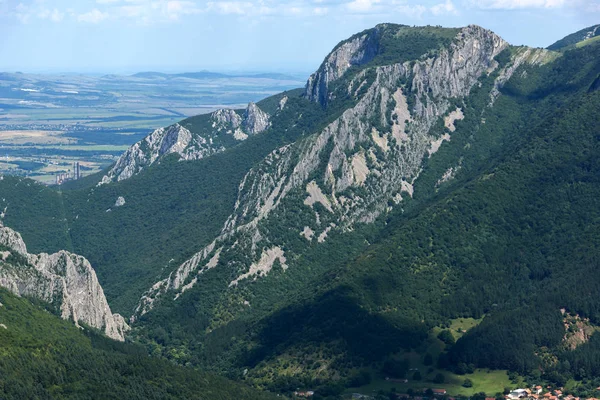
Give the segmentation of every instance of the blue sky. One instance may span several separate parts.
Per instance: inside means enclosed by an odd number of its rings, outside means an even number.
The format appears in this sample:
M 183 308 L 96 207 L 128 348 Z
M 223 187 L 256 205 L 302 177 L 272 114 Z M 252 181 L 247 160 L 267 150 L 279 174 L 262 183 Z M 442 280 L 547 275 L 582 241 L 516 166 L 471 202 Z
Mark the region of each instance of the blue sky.
M 512 43 L 544 47 L 572 32 L 600 22 L 600 0 L 252 0 L 230 1 L 180 0 L 0 0 L 0 71 L 47 72 L 123 73 L 150 70 L 170 72 L 199 70 L 309 72 L 317 68 L 325 55 L 341 40 L 357 32 L 384 21 L 412 25 L 440 25 L 452 27 L 477 24 L 494 31 Z

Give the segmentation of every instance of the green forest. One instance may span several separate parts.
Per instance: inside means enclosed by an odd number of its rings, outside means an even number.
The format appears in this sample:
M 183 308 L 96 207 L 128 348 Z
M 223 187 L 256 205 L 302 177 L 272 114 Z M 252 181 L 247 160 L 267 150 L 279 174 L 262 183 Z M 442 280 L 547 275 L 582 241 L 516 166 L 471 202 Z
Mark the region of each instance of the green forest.
M 4 399 L 176 399 L 184 398 L 195 399 L 269 399 L 275 397 L 227 380 L 221 377 L 174 365 L 169 362 L 149 357 L 143 347 L 113 341 L 88 328 L 77 328 L 71 322 L 63 321 L 44 308 L 25 299 L 16 297 L 4 289 L 0 289 L 0 396 Z

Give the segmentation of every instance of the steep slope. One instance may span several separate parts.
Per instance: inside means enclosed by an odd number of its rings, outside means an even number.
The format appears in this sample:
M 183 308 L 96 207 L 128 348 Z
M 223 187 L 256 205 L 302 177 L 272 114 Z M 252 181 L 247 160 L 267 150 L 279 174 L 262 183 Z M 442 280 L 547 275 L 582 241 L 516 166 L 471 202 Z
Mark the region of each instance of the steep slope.
M 236 255 L 236 262 L 227 266 L 239 275 L 230 281 L 229 287 L 237 286 L 242 280 L 267 275 L 277 260 L 283 270 L 288 269 L 286 249 L 297 254 L 310 245 L 312 237 L 305 235 L 307 240 L 297 248 L 290 248 L 288 235 L 269 233 L 285 223 L 296 236 L 313 231 L 317 242 L 323 242 L 332 230 L 351 230 L 356 223 L 372 222 L 394 202 L 399 205 L 403 198 L 412 195 L 412 184 L 421 171 L 423 158 L 436 152 L 443 141 L 451 139 L 448 133 L 432 132 L 433 125 L 440 119 L 446 117 L 450 126 L 461 113 L 460 107 L 451 108 L 451 100 L 467 96 L 480 77 L 499 67 L 494 58 L 507 48 L 508 44 L 491 32 L 472 26 L 460 30 L 448 47 L 435 46 L 424 48 L 423 59 L 366 68 L 338 83 L 348 62 L 339 60 L 356 60 L 357 65 L 365 64 L 365 53 L 376 58 L 375 46 L 380 37 L 391 36 L 402 42 L 406 27 L 383 25 L 338 46 L 321 67 L 308 81 L 304 96 L 329 108 L 336 107 L 334 99 L 343 96 L 352 100 L 348 108 L 322 131 L 272 153 L 246 175 L 241 183 L 235 208 L 215 241 L 182 265 L 167 278 L 155 284 L 142 300 L 137 311 L 140 315 L 150 310 L 156 298 L 169 291 L 174 291 L 176 297 L 196 284 L 203 272 L 217 266 L 220 257 L 229 252 Z M 304 209 L 301 221 L 294 217 L 298 206 Z M 323 90 L 329 102 L 323 105 Z
M 80 322 L 103 331 L 109 338 L 124 341 L 124 336 L 129 327 L 123 318 L 118 314 L 112 313 L 93 269 L 85 258 L 65 251 L 50 255 L 46 254 L 35 255 L 27 253 L 27 248 L 20 235 L 11 229 L 3 226 L 0 221 L 0 271 L 0 285 L 18 295 L 36 298 L 49 303 L 58 308 L 63 319 L 70 319 L 76 323 Z
M 484 322 L 437 359 L 440 365 L 460 372 L 460 364 L 517 369 L 523 373 L 557 371 L 532 354 L 543 348 L 548 359 L 573 360 L 589 369 L 590 361 L 561 349 L 560 307 L 596 320 L 595 279 L 578 288 L 577 283 L 597 266 L 597 124 L 599 60 L 597 43 L 562 52 L 511 46 L 491 32 L 476 26 L 454 29 L 383 24 L 358 34 L 336 46 L 303 90 L 277 95 L 257 104 L 270 119 L 255 118 L 244 124 L 241 112 L 222 111 L 220 116 L 230 127 L 219 135 L 234 144 L 198 160 L 184 161 L 186 148 L 178 138 L 183 129 L 196 132 L 183 121 L 160 154 L 164 137 L 154 140 L 157 160 L 129 178 L 87 190 L 66 191 L 47 196 L 62 205 L 51 229 L 66 229 L 71 249 L 87 256 L 97 268 L 111 303 L 134 315 L 132 336 L 154 353 L 177 363 L 199 365 L 284 392 L 300 386 L 319 386 L 328 380 L 349 384 L 361 367 L 379 371 L 386 360 L 401 360 L 411 349 L 421 353 L 431 329 L 449 325 L 453 317 L 485 317 Z M 8 209 L 4 220 L 11 226 L 26 225 L 17 217 L 29 199 L 20 195 L 23 182 L 0 182 Z M 264 132 L 235 143 L 233 124 L 249 134 L 249 125 L 267 127 Z M 211 136 L 214 115 L 196 120 Z M 512 328 L 506 321 L 528 319 Z M 29 193 L 43 192 L 36 187 L 27 187 Z M 494 351 L 481 351 L 492 342 Z
M 0 289 L 0 343 L 2 354 L 0 361 L 0 396 L 6 400 L 31 398 L 74 399 L 125 399 L 221 399 L 268 399 L 276 397 L 253 390 L 220 377 L 172 365 L 168 362 L 148 357 L 144 349 L 130 344 L 119 343 L 102 337 L 86 329 L 77 328 L 70 323 L 62 320 L 23 298 L 16 297 L 4 289 Z
M 284 379 L 349 378 L 360 365 L 379 365 L 385 358 L 419 346 L 428 329 L 457 317 L 488 315 L 493 332 L 507 328 L 506 320 L 494 317 L 493 309 L 500 308 L 519 320 L 515 306 L 540 302 L 540 307 L 528 308 L 533 322 L 514 335 L 529 346 L 511 348 L 502 364 L 468 354 L 470 334 L 441 363 L 449 367 L 472 362 L 482 367 L 517 368 L 512 360 L 519 360 L 521 373 L 537 364 L 533 349 L 550 344 L 553 353 L 566 358 L 557 342 L 557 311 L 563 306 L 591 317 L 598 304 L 578 297 L 575 282 L 595 265 L 597 230 L 583 221 L 595 221 L 597 137 L 595 117 L 585 117 L 598 107 L 597 91 L 590 90 L 600 70 L 597 47 L 579 48 L 561 56 L 546 50 L 509 47 L 491 33 L 472 26 L 462 30 L 451 46 L 428 59 L 413 61 L 409 81 L 402 80 L 402 64 L 374 66 L 369 80 L 369 62 L 358 56 L 360 68 L 326 84 L 329 94 L 316 96 L 311 100 L 332 111 L 342 103 L 348 107 L 341 116 L 319 132 L 277 150 L 249 172 L 241 183 L 236 207 L 217 240 L 148 291 L 140 306 L 135 335 L 155 344 L 157 326 L 167 327 L 166 348 L 184 344 L 189 350 L 186 360 L 224 370 L 235 376 L 248 367 L 247 378 L 256 384 L 279 388 Z M 400 131 L 401 147 L 393 136 L 402 97 L 390 104 L 376 98 L 399 90 L 406 95 L 408 128 Z M 498 353 L 474 345 L 480 355 L 500 355 L 509 341 L 497 345 Z M 590 262 L 567 265 L 574 248 Z M 548 301 L 548 293 L 558 293 L 563 285 L 570 293 Z M 360 96 L 353 97 L 353 90 L 364 82 Z M 317 72 L 307 86 L 307 98 L 311 92 Z M 541 326 L 547 336 L 530 334 Z M 518 336 L 529 331 L 531 340 Z M 405 162 L 409 154 L 415 162 Z

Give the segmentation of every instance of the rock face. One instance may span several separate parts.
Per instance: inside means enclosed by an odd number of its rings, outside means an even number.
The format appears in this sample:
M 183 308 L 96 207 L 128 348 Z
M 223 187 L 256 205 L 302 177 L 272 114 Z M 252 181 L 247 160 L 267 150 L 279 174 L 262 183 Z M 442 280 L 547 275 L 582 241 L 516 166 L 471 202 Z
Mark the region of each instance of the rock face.
M 27 252 L 26 246 L 20 235 L 11 229 L 0 225 L 0 246 L 6 249 L 0 258 L 0 286 L 4 287 L 17 295 L 34 297 L 54 305 L 59 308 L 63 319 L 71 319 L 76 323 L 80 322 L 101 330 L 109 337 L 123 342 L 125 333 L 129 328 L 123 317 L 112 313 L 93 269 L 88 261 L 83 257 L 64 251 L 52 255 L 46 254 L 33 255 Z
M 341 44 L 327 57 L 317 72 L 310 76 L 307 82 L 305 92 L 306 96 L 313 101 L 319 102 L 324 105 L 328 102 L 329 84 L 341 77 L 351 66 L 364 64 L 372 60 L 377 53 L 377 40 L 379 33 L 379 29 L 383 26 L 378 26 L 373 32 L 360 34 Z
M 494 33 L 476 26 L 469 26 L 460 30 L 450 45 L 440 49 L 433 56 L 396 64 L 370 67 L 355 74 L 347 87 L 347 94 L 356 102 L 322 130 L 276 150 L 248 172 L 240 184 L 235 208 L 216 239 L 173 272 L 169 277 L 156 283 L 141 299 L 135 315 L 140 315 L 149 311 L 158 297 L 170 292 L 176 297 L 194 285 L 208 269 L 208 260 L 216 254 L 236 253 L 236 261 L 227 265 L 237 277 L 232 286 L 240 285 L 249 277 L 256 279 L 271 272 L 270 264 L 264 261 L 273 259 L 273 249 L 278 249 L 277 255 L 283 271 L 293 267 L 294 254 L 289 254 L 284 239 L 271 235 L 267 225 L 285 223 L 286 210 L 308 207 L 314 216 L 295 235 L 308 235 L 306 246 L 314 235 L 320 244 L 334 233 L 353 229 L 354 224 L 372 222 L 389 208 L 390 201 L 399 204 L 404 196 L 412 196 L 414 180 L 419 176 L 424 158 L 428 157 L 452 136 L 431 133 L 431 129 L 439 119 L 456 122 L 465 116 L 451 105 L 451 100 L 467 96 L 483 75 L 495 70 L 499 64 L 493 59 L 509 45 Z M 375 56 L 381 26 L 347 41 L 336 48 L 307 82 L 304 96 L 325 106 L 336 99 L 329 94 L 329 87 L 354 65 L 364 65 Z
M 457 30 L 451 42 L 414 60 L 370 66 L 378 47 L 378 40 L 384 29 L 397 28 L 383 25 L 345 41 L 334 50 L 307 82 L 304 97 L 327 108 L 343 97 L 346 107 L 337 118 L 320 130 L 275 150 L 250 170 L 239 184 L 238 197 L 233 210 L 216 239 L 177 268 L 166 278 L 155 283 L 141 298 L 133 319 L 151 310 L 157 299 L 165 295 L 176 299 L 196 284 L 205 272 L 213 268 L 228 267 L 233 278 L 227 291 L 268 274 L 283 273 L 292 268 L 303 250 L 299 246 L 313 246 L 326 241 L 333 235 L 353 230 L 357 224 L 371 223 L 395 206 L 401 206 L 404 198 L 413 197 L 413 184 L 422 171 L 424 161 L 435 155 L 460 127 L 460 121 L 470 115 L 456 104 L 466 98 L 481 79 L 492 73 L 497 73 L 495 85 L 490 92 L 490 108 L 501 88 L 522 64 L 539 65 L 557 55 L 542 49 L 513 48 L 510 60 L 501 67 L 495 58 L 510 45 L 492 32 L 477 26 L 470 26 Z M 295 237 L 302 236 L 307 239 L 295 248 L 286 239 L 271 232 L 280 230 L 283 225 Z M 462 169 L 458 159 L 435 183 L 435 188 L 453 178 Z M 298 210 L 302 210 L 302 224 L 297 224 Z M 337 81 L 344 77 L 344 87 Z M 212 262 L 216 259 L 235 261 Z M 436 125 L 444 127 L 445 131 L 437 129 Z M 272 268 L 275 263 L 283 268 Z
M 254 103 L 250 103 L 242 116 L 234 110 L 228 109 L 220 109 L 209 115 L 197 117 L 203 117 L 202 125 L 209 127 L 201 132 L 192 132 L 194 128 L 192 123 L 190 129 L 179 124 L 175 124 L 169 127 L 157 129 L 148 136 L 128 149 L 102 179 L 100 185 L 127 179 L 139 173 L 144 169 L 165 157 L 171 154 L 177 154 L 181 160 L 198 160 L 223 151 L 238 141 L 244 140 L 250 136 L 264 132 L 270 125 L 270 116 L 264 112 Z M 235 140 L 227 140 L 228 137 Z
M 260 133 L 266 130 L 269 126 L 269 115 L 261 110 L 256 104 L 250 103 L 244 115 L 243 125 L 244 131 L 250 134 L 255 134 Z
M 114 205 L 114 207 L 121 207 L 125 205 L 126 203 L 125 198 L 121 196 L 119 196 L 116 201 Z

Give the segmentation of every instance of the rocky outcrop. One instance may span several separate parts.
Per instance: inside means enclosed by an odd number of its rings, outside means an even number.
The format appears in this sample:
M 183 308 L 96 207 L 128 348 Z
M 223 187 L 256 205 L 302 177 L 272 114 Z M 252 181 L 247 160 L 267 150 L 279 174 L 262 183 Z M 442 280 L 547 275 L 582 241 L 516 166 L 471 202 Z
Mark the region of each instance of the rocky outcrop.
M 450 118 L 453 122 L 463 117 L 463 113 L 450 108 L 451 100 L 465 98 L 483 75 L 497 68 L 499 64 L 493 59 L 509 45 L 495 34 L 477 26 L 470 26 L 460 30 L 451 44 L 428 58 L 390 65 L 371 67 L 371 80 L 367 80 L 365 72 L 356 74 L 348 88 L 348 96 L 355 96 L 359 87 L 362 94 L 355 103 L 321 131 L 274 151 L 248 172 L 240 184 L 235 208 L 216 240 L 180 266 L 166 279 L 157 283 L 142 297 L 136 313 L 143 314 L 151 309 L 156 299 L 168 292 L 177 297 L 183 290 L 193 286 L 205 271 L 207 262 L 218 247 L 221 254 L 236 253 L 236 261 L 228 264 L 237 276 L 232 287 L 244 282 L 244 278 L 261 276 L 271 272 L 267 249 L 283 249 L 287 247 L 282 238 L 271 235 L 265 226 L 271 223 L 284 223 L 286 209 L 309 207 L 314 217 L 297 234 L 309 232 L 321 243 L 336 231 L 341 232 L 352 229 L 356 223 L 370 223 L 389 208 L 390 202 L 400 203 L 404 194 L 412 197 L 413 183 L 421 171 L 423 160 L 435 152 L 450 136 L 431 133 L 431 129 L 439 119 Z M 332 52 L 316 74 L 308 80 L 305 95 L 315 102 L 325 99 L 328 85 L 343 74 L 350 66 L 368 62 L 373 53 L 372 31 L 345 42 Z M 295 255 L 282 253 L 278 255 L 282 265 L 291 268 Z
M 125 205 L 126 203 L 125 198 L 121 196 L 119 196 L 115 202 L 114 207 L 121 207 Z
M 126 332 L 129 328 L 123 317 L 112 313 L 93 269 L 88 261 L 83 257 L 64 251 L 53 254 L 41 254 L 37 255 L 29 254 L 22 238 L 18 233 L 7 227 L 0 226 L 0 246 L 5 249 L 0 260 L 0 286 L 6 288 L 17 295 L 33 297 L 55 305 L 59 310 L 63 319 L 70 319 L 77 323 L 82 323 L 101 330 L 109 337 L 116 340 L 123 341 Z
M 270 117 L 255 104 L 250 103 L 244 113 L 243 117 L 234 110 L 228 109 L 220 109 L 207 116 L 200 116 L 206 119 L 203 125 L 210 127 L 201 132 L 194 133 L 189 129 L 179 124 L 175 124 L 166 128 L 159 128 L 127 150 L 103 178 L 99 185 L 127 179 L 139 173 L 162 158 L 171 154 L 177 154 L 181 160 L 198 160 L 223 151 L 235 143 L 226 140 L 227 136 L 239 141 L 244 140 L 252 135 L 264 132 L 270 125 Z
M 213 125 L 217 130 L 230 129 L 235 129 L 239 128 L 242 124 L 242 117 L 235 111 L 231 109 L 221 109 L 212 113 Z
M 195 140 L 198 145 L 195 152 L 188 150 L 192 140 L 192 133 L 178 124 L 166 128 L 159 128 L 141 141 L 135 144 L 130 148 L 120 157 L 116 163 L 103 178 L 101 184 L 108 183 L 112 181 L 121 181 L 127 179 L 140 172 L 145 168 L 157 161 L 161 157 L 169 154 L 176 153 L 185 159 L 197 159 L 209 154 L 212 150 L 204 138 L 199 138 Z
M 330 83 L 340 78 L 351 66 L 364 64 L 372 60 L 377 53 L 377 40 L 379 33 L 379 29 L 384 26 L 379 26 L 371 30 L 367 31 L 341 43 L 337 48 L 333 50 L 322 64 L 318 71 L 311 75 L 308 80 L 306 85 L 305 92 L 306 97 L 316 102 L 326 105 L 328 98 L 329 87 Z
M 244 117 L 243 123 L 244 131 L 251 135 L 263 132 L 268 128 L 270 124 L 269 119 L 269 115 L 261 110 L 255 103 L 250 103 L 247 108 Z

